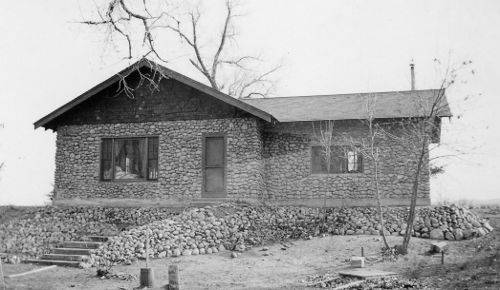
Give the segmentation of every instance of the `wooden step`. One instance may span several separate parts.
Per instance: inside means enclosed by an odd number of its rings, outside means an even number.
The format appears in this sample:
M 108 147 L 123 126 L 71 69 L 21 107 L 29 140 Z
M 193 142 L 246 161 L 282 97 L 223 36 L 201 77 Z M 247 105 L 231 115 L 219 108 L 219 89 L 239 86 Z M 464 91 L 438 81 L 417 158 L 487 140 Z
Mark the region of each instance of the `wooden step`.
M 101 242 L 87 241 L 67 241 L 69 242 L 64 242 L 63 245 L 64 248 L 70 248 L 89 249 L 97 249 L 102 244 Z
M 59 254 L 76 255 L 89 255 L 91 249 L 79 248 L 55 248 L 51 251 L 55 254 Z
M 85 239 L 90 241 L 97 242 L 106 242 L 110 239 L 109 238 L 108 236 L 88 236 L 86 237 L 85 238 Z
M 80 263 L 79 261 L 75 261 L 59 260 L 47 260 L 39 259 L 41 260 L 33 259 L 27 259 L 29 260 L 25 260 L 22 262 L 28 263 L 32 263 L 48 265 L 68 266 L 71 267 L 79 267 Z
M 45 260 L 56 260 L 75 261 L 79 261 L 79 262 L 88 260 L 89 258 L 89 256 L 85 255 L 80 255 L 60 254 L 54 254 L 50 253 L 52 254 L 47 254 L 43 255 L 40 259 Z
M 229 198 L 198 198 L 190 202 L 190 206 L 198 207 L 202 207 L 226 202 L 230 200 Z

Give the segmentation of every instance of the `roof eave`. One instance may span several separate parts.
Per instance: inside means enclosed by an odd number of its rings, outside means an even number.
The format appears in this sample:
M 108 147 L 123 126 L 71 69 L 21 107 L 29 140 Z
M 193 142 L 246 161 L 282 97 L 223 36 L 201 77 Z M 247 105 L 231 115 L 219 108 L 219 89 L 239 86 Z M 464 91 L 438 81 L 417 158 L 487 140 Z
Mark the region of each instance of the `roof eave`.
M 367 120 L 367 118 L 360 117 L 356 118 L 357 117 L 352 117 L 350 118 L 344 118 L 322 119 L 304 119 L 288 120 L 286 119 L 276 120 L 280 123 L 307 122 L 311 122 L 330 121 L 352 121 Z M 419 118 L 423 118 L 427 116 L 424 116 L 415 115 L 413 116 L 379 116 L 373 118 L 375 119 L 398 119 Z M 446 117 L 452 117 L 454 116 L 451 113 L 447 114 L 440 114 L 435 117 L 437 117 L 441 118 Z
M 96 85 L 87 91 L 65 104 L 43 117 L 34 123 L 34 128 L 45 127 L 48 123 L 66 112 L 77 105 L 85 101 L 92 96 L 119 80 L 120 75 L 129 73 L 139 65 L 141 65 L 142 60 L 136 62 L 119 72 L 110 77 L 104 81 Z

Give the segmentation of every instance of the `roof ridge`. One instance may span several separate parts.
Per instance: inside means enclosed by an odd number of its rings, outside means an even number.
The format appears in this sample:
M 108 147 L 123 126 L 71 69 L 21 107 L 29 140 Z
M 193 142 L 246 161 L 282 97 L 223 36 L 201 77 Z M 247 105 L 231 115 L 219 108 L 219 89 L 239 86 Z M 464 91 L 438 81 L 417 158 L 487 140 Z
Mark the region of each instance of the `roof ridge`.
M 242 99 L 243 101 L 262 100 L 282 99 L 291 98 L 295 98 L 316 97 L 327 97 L 340 96 L 357 95 L 378 94 L 402 93 L 426 92 L 431 91 L 437 91 L 440 89 L 423 89 L 419 90 L 412 90 L 396 91 L 392 91 L 370 92 L 361 92 L 349 93 L 331 94 L 309 95 L 288 96 L 276 97 L 256 98 Z

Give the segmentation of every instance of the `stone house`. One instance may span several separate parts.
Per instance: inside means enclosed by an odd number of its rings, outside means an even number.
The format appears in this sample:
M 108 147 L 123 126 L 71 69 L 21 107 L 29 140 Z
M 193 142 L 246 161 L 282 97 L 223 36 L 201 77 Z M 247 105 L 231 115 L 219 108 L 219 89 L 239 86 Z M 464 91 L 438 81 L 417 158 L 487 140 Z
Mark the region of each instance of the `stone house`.
M 351 136 L 353 140 L 360 140 L 367 136 L 366 115 L 366 102 L 373 94 L 378 98 L 373 111 L 375 118 L 389 123 L 408 118 L 419 117 L 414 102 L 415 98 L 431 99 L 437 90 L 417 90 L 393 92 L 250 99 L 235 99 L 167 68 L 143 60 L 134 64 L 57 109 L 34 123 L 35 129 L 41 127 L 57 132 L 55 183 L 56 204 L 80 204 L 119 205 L 123 202 L 141 205 L 182 205 L 186 203 L 228 200 L 264 200 L 271 203 L 281 204 L 343 206 L 370 205 L 375 203 L 372 189 L 373 163 L 340 139 L 333 141 L 330 171 L 326 169 L 324 154 L 316 140 L 313 128 L 325 120 L 334 121 L 334 133 Z M 380 177 L 384 203 L 390 205 L 408 205 L 412 182 L 407 170 L 414 155 L 406 148 L 391 140 L 384 140 L 381 145 Z M 418 205 L 429 205 L 429 166 L 427 155 L 420 183 Z M 151 75 L 160 72 L 162 77 L 155 88 L 145 82 L 141 82 L 140 74 Z M 452 116 L 445 99 L 438 118 Z M 124 80 L 130 90 L 124 90 Z

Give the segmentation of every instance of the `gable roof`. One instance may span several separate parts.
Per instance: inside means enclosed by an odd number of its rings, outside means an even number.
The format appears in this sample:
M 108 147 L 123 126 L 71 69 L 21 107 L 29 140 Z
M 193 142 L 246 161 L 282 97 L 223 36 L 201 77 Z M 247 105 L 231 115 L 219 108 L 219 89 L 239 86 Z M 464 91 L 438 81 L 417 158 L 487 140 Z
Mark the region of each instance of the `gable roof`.
M 441 91 L 433 88 L 429 90 L 400 91 L 386 92 L 344 94 L 286 97 L 265 98 L 253 99 L 245 99 L 244 101 L 249 104 L 271 114 L 280 122 L 314 121 L 325 120 L 342 120 L 367 119 L 367 105 L 371 98 L 375 97 L 374 114 L 374 118 L 395 118 L 424 117 L 430 109 L 430 106 Z M 443 94 L 440 101 L 438 113 L 438 117 L 451 117 L 451 112 L 446 98 Z
M 217 99 L 242 110 L 268 122 L 274 122 L 275 118 L 270 114 L 257 108 L 252 105 L 230 96 L 192 79 L 188 77 L 149 60 L 141 59 L 99 84 L 62 106 L 35 122 L 34 125 L 35 129 L 41 127 L 45 127 L 49 123 L 78 105 L 82 103 L 101 91 L 120 80 L 120 76 L 127 75 L 137 69 L 145 67 L 150 69 L 159 71 L 166 76 L 207 94 Z
M 177 72 L 149 60 L 142 59 L 131 65 L 62 106 L 40 119 L 34 123 L 35 129 L 41 127 L 48 128 L 49 123 L 53 121 L 73 108 L 84 102 L 96 94 L 119 81 L 121 76 L 127 75 L 137 69 L 145 67 L 150 69 L 159 71 L 164 75 L 191 87 L 268 122 L 290 122 L 332 120 L 351 120 L 367 118 L 367 104 L 371 98 L 376 98 L 374 109 L 374 118 L 396 118 L 423 117 L 433 101 L 441 92 L 443 97 L 440 102 L 437 117 L 451 117 L 451 112 L 444 92 L 437 89 L 404 91 L 323 95 L 248 99 L 242 100 L 234 98 Z

